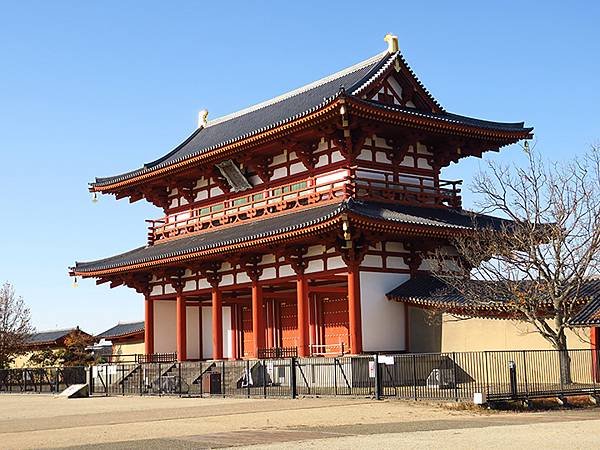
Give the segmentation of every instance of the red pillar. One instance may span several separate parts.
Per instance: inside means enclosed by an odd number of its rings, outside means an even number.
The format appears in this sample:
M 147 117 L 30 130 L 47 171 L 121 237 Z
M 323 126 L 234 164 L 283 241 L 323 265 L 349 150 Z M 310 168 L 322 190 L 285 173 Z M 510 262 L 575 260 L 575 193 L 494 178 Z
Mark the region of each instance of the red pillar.
M 309 301 L 308 294 L 308 283 L 306 277 L 302 274 L 297 275 L 297 317 L 298 349 L 298 355 L 301 357 L 305 357 L 309 356 L 309 323 L 308 305 Z
M 178 361 L 183 361 L 187 360 L 187 342 L 186 344 L 187 337 L 186 314 L 186 303 L 182 291 L 178 289 L 176 297 L 176 344 Z
M 347 285 L 348 283 L 348 309 L 349 317 L 350 339 L 350 348 L 352 354 L 358 354 L 362 353 L 362 335 L 361 312 L 360 285 L 360 276 L 358 266 L 358 264 L 348 265 Z
M 274 331 L 274 302 L 275 301 L 272 300 L 265 302 L 266 317 L 267 337 L 267 348 L 275 348 Z
M 252 309 L 253 331 L 253 350 L 252 354 L 256 359 L 258 356 L 258 352 L 259 348 L 264 348 L 264 338 L 265 332 L 263 318 L 263 305 L 262 286 L 258 285 L 258 281 L 252 281 Z
M 222 307 L 222 298 L 220 290 L 216 286 L 212 288 L 212 333 L 213 355 L 213 359 L 218 360 L 223 359 L 223 330 Z
M 145 351 L 146 354 L 154 354 L 154 301 L 149 295 L 145 295 L 145 331 L 144 333 Z

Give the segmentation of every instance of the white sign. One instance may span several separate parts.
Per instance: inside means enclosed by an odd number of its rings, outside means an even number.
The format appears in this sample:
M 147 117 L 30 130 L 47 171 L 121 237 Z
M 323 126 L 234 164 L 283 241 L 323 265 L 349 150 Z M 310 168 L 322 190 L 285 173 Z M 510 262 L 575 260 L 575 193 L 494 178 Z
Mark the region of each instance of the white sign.
M 371 378 L 375 378 L 375 371 L 376 366 L 375 361 L 369 361 L 369 377 Z
M 379 362 L 386 365 L 394 365 L 394 357 L 392 356 L 379 355 Z

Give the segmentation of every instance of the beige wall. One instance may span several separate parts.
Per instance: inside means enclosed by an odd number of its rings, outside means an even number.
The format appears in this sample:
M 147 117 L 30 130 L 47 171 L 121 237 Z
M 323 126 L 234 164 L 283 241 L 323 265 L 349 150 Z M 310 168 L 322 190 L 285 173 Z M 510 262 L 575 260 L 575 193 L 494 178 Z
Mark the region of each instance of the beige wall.
M 24 354 L 17 356 L 14 361 L 9 367 L 14 368 L 35 367 L 35 365 L 29 362 L 29 358 L 35 353 L 38 353 L 35 351 L 31 351 Z M 55 353 L 61 349 L 57 348 L 52 350 Z
M 487 350 L 523 350 L 532 349 L 539 350 L 552 349 L 551 345 L 535 331 L 533 327 L 522 322 L 506 320 L 474 318 L 459 320 L 445 313 L 442 319 L 442 328 L 441 351 L 446 352 L 480 351 Z M 589 329 L 580 329 L 579 334 L 583 336 L 583 340 L 571 330 L 567 330 L 568 348 L 573 349 L 590 349 Z
M 117 343 L 113 343 L 112 350 L 113 355 L 126 355 L 145 354 L 145 346 L 143 341 L 139 342 Z M 131 357 L 126 359 L 131 360 Z

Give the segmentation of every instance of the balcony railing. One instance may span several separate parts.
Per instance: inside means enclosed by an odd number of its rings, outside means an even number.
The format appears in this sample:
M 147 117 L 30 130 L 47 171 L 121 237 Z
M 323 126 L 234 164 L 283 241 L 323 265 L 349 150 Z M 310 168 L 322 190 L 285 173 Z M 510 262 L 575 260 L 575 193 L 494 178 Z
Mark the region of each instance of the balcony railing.
M 284 211 L 308 206 L 317 203 L 339 201 L 346 196 L 348 184 L 348 170 L 338 171 L 262 190 L 253 190 L 245 192 L 238 196 L 208 205 L 199 207 L 179 214 L 173 214 L 158 220 L 150 220 L 148 239 L 150 244 L 162 239 L 172 238 L 214 227 L 220 227 L 237 223 L 244 220 L 276 214 Z
M 452 208 L 461 208 L 460 186 L 462 181 L 453 181 L 439 180 L 437 185 L 432 178 L 420 176 L 403 174 L 395 176 L 393 174 L 361 169 L 353 179 L 353 195 L 357 198 L 367 198 L 371 200 L 432 207 L 444 206 Z
M 322 204 L 340 201 L 346 197 L 365 198 L 377 201 L 433 207 L 448 207 L 457 208 L 461 205 L 459 181 L 440 181 L 436 184 L 432 178 L 412 175 L 401 175 L 394 178 L 393 174 L 363 169 L 352 171 L 344 169 L 337 171 L 261 190 L 253 189 L 219 202 L 203 205 L 184 212 L 172 214 L 157 220 L 148 220 L 149 226 L 148 240 L 149 246 L 160 240 L 176 238 L 207 229 L 232 225 L 245 220 L 279 214 L 285 211 L 307 207 L 317 203 Z

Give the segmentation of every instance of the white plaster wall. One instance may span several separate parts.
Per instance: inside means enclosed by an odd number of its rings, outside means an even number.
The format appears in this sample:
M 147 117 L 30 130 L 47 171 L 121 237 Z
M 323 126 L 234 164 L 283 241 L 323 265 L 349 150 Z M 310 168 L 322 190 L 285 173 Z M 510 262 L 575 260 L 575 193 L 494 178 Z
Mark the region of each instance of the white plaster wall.
M 213 355 L 212 346 L 212 307 L 203 307 L 203 327 L 202 331 L 203 341 L 203 359 L 211 359 Z M 222 318 L 223 322 L 223 358 L 228 358 L 232 355 L 233 332 L 231 328 L 231 307 L 227 306 L 223 308 Z M 196 330 L 196 336 L 198 333 Z
M 186 351 L 188 359 L 199 359 L 199 318 L 198 313 L 200 309 L 196 306 L 186 306 L 186 322 L 187 326 L 186 331 L 186 343 L 187 347 Z
M 157 353 L 165 353 L 176 352 L 176 301 L 164 301 L 155 300 L 154 303 L 154 351 Z
M 405 317 L 403 304 L 387 300 L 386 294 L 403 282 L 409 279 L 410 275 L 360 271 L 361 304 L 363 347 L 364 351 L 406 350 L 405 333 Z

